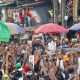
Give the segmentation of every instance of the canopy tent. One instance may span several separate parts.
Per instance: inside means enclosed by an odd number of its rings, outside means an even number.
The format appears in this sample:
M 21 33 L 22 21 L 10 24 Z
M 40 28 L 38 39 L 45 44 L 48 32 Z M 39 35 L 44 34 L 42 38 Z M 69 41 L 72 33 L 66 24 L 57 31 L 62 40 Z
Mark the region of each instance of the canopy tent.
M 39 27 L 39 28 L 35 30 L 35 33 L 42 33 L 43 34 L 50 33 L 54 34 L 59 33 L 67 33 L 68 31 L 68 29 L 66 29 L 62 26 L 58 25 L 59 24 L 47 23 L 49 24 L 45 24 Z
M 75 24 L 68 30 L 73 31 L 80 31 L 80 23 L 76 23 L 78 24 Z
M 0 21 L 0 41 L 9 42 L 10 36 L 10 30 L 7 25 L 4 24 L 4 22 Z

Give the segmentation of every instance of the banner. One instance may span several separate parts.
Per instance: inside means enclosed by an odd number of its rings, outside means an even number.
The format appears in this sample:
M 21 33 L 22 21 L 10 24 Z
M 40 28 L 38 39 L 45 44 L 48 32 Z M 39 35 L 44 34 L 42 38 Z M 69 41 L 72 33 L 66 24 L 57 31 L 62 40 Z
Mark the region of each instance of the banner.
M 36 23 L 40 23 L 41 21 L 41 19 L 39 15 L 36 10 L 31 10 L 30 13 L 32 17 L 36 22 Z
M 71 51 L 80 51 L 80 48 L 62 48 L 68 52 Z

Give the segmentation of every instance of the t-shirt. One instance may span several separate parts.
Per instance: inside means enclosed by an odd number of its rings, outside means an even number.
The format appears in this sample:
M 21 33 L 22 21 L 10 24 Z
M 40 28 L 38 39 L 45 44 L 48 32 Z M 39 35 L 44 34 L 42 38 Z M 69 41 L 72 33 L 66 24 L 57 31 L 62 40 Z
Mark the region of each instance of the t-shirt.
M 51 42 L 48 43 L 48 49 L 51 51 L 56 51 L 56 42 L 51 41 Z
M 63 60 L 60 60 L 60 68 L 64 70 L 64 64 Z

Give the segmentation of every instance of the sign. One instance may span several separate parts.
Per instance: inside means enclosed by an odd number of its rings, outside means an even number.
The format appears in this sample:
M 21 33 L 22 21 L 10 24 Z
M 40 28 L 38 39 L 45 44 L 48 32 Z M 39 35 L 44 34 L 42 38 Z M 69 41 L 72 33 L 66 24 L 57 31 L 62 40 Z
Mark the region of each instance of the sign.
M 33 67 L 34 70 L 34 55 L 30 55 L 29 58 L 29 62 Z
M 69 51 L 76 51 L 80 50 L 80 48 L 63 48 L 64 50 Z
M 41 19 L 39 15 L 36 10 L 31 10 L 30 13 L 32 17 L 36 22 L 36 23 L 40 23 L 41 21 Z

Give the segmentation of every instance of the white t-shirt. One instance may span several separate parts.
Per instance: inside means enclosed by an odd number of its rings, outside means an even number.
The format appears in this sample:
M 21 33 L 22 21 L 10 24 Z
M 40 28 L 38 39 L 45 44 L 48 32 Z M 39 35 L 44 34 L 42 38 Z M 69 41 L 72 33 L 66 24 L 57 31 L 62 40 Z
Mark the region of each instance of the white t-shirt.
M 48 43 L 48 48 L 50 56 L 51 55 L 55 54 L 56 48 L 56 42 L 51 41 L 51 42 Z
M 60 60 L 60 68 L 64 70 L 64 64 L 63 60 Z
M 51 51 L 55 51 L 56 49 L 56 42 L 51 41 L 51 42 L 48 43 L 48 49 Z

